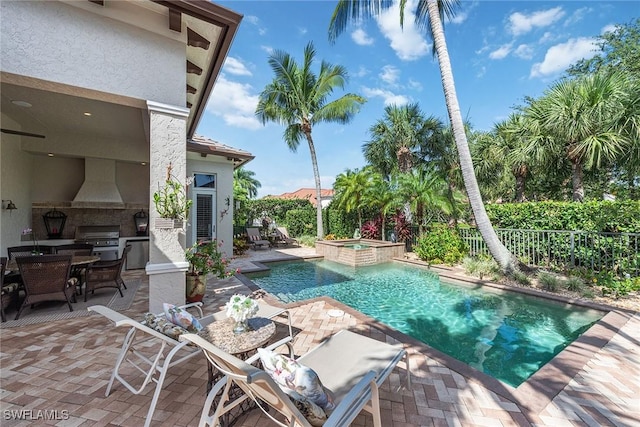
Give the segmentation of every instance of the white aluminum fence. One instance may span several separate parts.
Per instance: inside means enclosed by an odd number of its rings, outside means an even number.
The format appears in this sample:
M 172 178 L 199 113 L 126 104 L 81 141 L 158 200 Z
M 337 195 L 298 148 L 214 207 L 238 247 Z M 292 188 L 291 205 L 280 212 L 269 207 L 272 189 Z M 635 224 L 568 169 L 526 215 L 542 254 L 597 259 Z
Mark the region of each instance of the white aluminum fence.
M 553 268 L 568 268 L 574 266 L 582 266 L 596 271 L 607 270 L 622 273 L 628 273 L 632 276 L 640 276 L 640 233 L 605 233 L 581 231 L 543 230 L 496 229 L 496 233 L 504 245 L 519 259 L 524 263 L 531 266 L 541 266 Z M 462 238 L 469 248 L 471 257 L 483 254 L 490 255 L 487 247 L 477 229 L 459 229 Z

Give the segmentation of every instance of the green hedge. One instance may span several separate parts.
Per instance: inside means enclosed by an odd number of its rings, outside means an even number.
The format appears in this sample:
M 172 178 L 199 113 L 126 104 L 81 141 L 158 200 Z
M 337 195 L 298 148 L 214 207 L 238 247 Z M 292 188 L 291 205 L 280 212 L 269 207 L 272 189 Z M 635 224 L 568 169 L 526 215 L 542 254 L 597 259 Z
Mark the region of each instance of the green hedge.
M 316 209 L 311 206 L 311 209 L 295 209 L 286 211 L 285 222 L 291 235 L 296 237 L 304 235 L 316 235 Z
M 295 210 L 310 210 L 315 212 L 315 208 L 308 200 L 296 199 L 260 199 L 256 200 L 248 200 L 243 203 L 240 210 L 241 214 L 237 216 L 245 218 L 250 222 L 254 219 L 260 219 L 266 215 L 280 225 L 284 225 L 288 226 L 286 218 L 288 211 Z M 248 224 L 236 224 L 245 226 Z
M 507 204 L 489 204 L 485 207 L 494 228 L 519 229 L 550 230 L 573 230 L 607 232 L 640 232 L 640 201 L 622 201 L 618 202 L 600 201 L 591 201 L 582 203 L 545 201 Z

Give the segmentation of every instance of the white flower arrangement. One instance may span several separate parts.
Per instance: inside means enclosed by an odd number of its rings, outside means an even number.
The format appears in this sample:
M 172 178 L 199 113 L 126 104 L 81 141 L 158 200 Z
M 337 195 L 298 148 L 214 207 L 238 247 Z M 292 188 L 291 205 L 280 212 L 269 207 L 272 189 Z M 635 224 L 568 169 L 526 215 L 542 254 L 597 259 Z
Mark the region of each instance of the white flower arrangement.
M 243 322 L 252 317 L 258 312 L 258 303 L 249 297 L 237 294 L 232 296 L 226 304 L 226 316 L 233 318 L 237 322 Z

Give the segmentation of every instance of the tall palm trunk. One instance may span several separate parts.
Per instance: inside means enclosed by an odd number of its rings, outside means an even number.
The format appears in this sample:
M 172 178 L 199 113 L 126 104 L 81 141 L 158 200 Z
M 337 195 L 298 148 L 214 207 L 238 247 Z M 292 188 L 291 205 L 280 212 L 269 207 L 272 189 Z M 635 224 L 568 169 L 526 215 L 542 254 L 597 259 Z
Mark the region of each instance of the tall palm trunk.
M 572 176 L 573 201 L 582 202 L 584 199 L 584 191 L 583 174 L 582 163 L 579 159 L 571 158 Z
M 317 238 L 320 239 L 324 238 L 322 215 L 321 190 L 321 185 L 316 153 L 313 140 L 311 135 L 311 131 L 303 127 L 303 130 L 308 142 L 311 158 L 314 175 L 316 189 L 317 213 Z
M 528 171 L 526 164 L 514 169 L 513 173 L 515 177 L 516 181 L 516 202 L 521 203 L 526 202 L 525 190 L 526 192 L 526 178 Z
M 500 241 L 488 217 L 480 194 L 467 141 L 454 83 L 453 75 L 438 7 L 438 0 L 428 0 L 427 4 L 430 24 L 433 32 L 434 45 L 436 50 L 447 108 L 460 160 L 460 165 L 466 189 L 478 229 L 490 252 L 503 271 L 510 272 L 517 268 L 518 261 Z

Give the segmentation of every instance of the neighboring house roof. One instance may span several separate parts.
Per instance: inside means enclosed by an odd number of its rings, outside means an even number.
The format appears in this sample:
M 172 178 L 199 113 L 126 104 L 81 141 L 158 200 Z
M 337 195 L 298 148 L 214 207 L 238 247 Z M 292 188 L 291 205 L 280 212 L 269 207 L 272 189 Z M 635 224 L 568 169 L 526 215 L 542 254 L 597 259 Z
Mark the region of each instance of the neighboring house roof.
M 250 161 L 255 157 L 249 152 L 226 145 L 208 138 L 196 135 L 192 138 L 187 140 L 187 151 L 199 153 L 206 157 L 207 154 L 222 156 L 226 156 L 227 160 L 232 161 L 235 169 Z
M 309 200 L 314 207 L 317 206 L 316 193 L 316 188 L 302 188 L 292 192 L 284 193 L 280 195 L 268 195 L 263 198 L 284 199 L 305 199 Z M 333 197 L 334 193 L 333 189 L 321 189 L 321 198 L 324 200 L 329 199 Z

